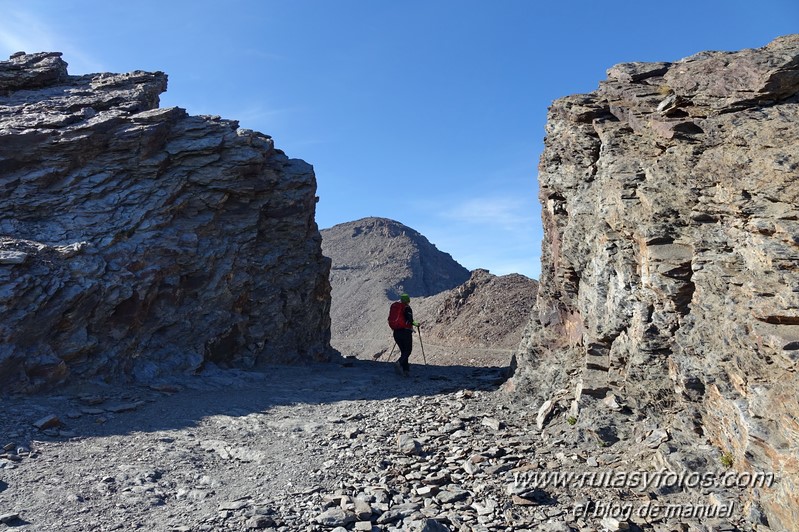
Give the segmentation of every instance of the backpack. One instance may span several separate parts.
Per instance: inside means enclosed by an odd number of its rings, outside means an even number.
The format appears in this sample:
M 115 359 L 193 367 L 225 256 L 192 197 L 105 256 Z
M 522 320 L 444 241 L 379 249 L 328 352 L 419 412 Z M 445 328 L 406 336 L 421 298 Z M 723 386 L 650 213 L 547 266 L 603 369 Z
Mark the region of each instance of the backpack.
M 405 318 L 405 309 L 407 305 L 401 302 L 395 302 L 391 305 L 388 319 L 388 323 L 391 329 L 396 330 L 407 328 L 408 325 Z

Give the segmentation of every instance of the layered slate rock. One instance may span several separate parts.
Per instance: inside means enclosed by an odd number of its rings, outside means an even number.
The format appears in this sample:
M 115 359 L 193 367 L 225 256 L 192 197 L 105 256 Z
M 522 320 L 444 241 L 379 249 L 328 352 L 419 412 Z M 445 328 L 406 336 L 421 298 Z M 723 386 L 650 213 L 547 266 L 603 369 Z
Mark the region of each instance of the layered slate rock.
M 704 52 L 673 63 L 630 63 L 614 66 L 596 92 L 562 98 L 550 107 L 545 149 L 538 168 L 545 235 L 537 310 L 525 334 L 515 385 L 540 402 L 568 389 L 576 411 L 612 392 L 659 422 L 669 422 L 673 439 L 658 449 L 665 466 L 695 470 L 702 464 L 685 460 L 697 446 L 708 444 L 738 471 L 776 471 L 781 479 L 772 488 L 755 491 L 774 529 L 791 529 L 799 520 L 799 444 L 797 363 L 799 352 L 799 34 L 778 39 L 763 48 L 734 52 Z
M 237 122 L 208 116 L 190 116 L 182 108 L 159 108 L 159 94 L 166 90 L 167 76 L 159 71 L 69 76 L 59 53 L 17 54 L 0 64 L 0 279 L 0 390 L 31 390 L 73 377 L 130 375 L 146 381 L 164 373 L 201 369 L 207 363 L 244 365 L 324 359 L 329 348 L 329 261 L 321 255 L 321 238 L 314 220 L 316 183 L 312 167 L 301 160 L 289 159 L 268 136 L 238 127 Z

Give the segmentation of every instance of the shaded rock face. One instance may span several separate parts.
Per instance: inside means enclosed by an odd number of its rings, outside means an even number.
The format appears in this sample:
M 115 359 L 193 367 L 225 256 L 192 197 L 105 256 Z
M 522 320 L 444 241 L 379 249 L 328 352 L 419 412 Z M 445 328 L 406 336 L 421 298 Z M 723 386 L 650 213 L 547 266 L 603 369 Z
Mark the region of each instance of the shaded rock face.
M 543 402 L 559 389 L 568 389 L 579 402 L 613 391 L 656 418 L 672 411 L 676 446 L 662 449 L 666 463 L 678 467 L 678 456 L 693 444 L 709 443 L 733 458 L 735 470 L 777 471 L 783 480 L 758 494 L 774 529 L 791 529 L 799 520 L 799 444 L 797 363 L 799 348 L 799 34 L 778 39 L 763 48 L 734 52 L 704 52 L 674 63 L 631 63 L 614 66 L 596 92 L 556 100 L 549 111 L 546 145 L 538 168 L 545 235 L 537 310 L 524 336 L 516 380 L 517 388 Z
M 131 375 L 146 380 L 171 371 L 196 370 L 208 362 L 249 366 L 259 363 L 305 361 L 329 356 L 329 261 L 321 255 L 321 238 L 314 220 L 316 183 L 312 167 L 275 149 L 271 137 L 238 127 L 236 122 L 205 116 L 189 116 L 182 108 L 158 108 L 159 94 L 166 89 L 166 74 L 142 72 L 69 76 L 59 53 L 17 54 L 0 65 L 0 267 L 0 386 L 4 391 L 32 390 L 74 377 Z

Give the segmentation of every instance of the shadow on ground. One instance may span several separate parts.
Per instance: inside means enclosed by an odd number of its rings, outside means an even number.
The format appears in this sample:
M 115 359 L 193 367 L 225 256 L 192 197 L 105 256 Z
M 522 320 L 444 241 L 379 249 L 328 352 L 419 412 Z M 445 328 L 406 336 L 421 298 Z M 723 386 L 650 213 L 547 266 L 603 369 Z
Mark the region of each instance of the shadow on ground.
M 190 428 L 199 424 L 204 418 L 217 415 L 236 417 L 265 412 L 283 405 L 319 405 L 352 401 L 388 401 L 411 397 L 431 396 L 463 390 L 494 391 L 504 380 L 506 367 L 446 366 L 412 364 L 410 377 L 397 376 L 392 362 L 348 359 L 341 363 L 325 363 L 297 366 L 269 366 L 250 371 L 213 369 L 196 376 L 177 376 L 150 386 L 133 385 L 127 386 L 108 385 L 96 382 L 79 384 L 48 394 L 8 398 L 6 412 L 26 413 L 23 419 L 0 414 L 0 431 L 11 432 L 22 423 L 29 429 L 40 419 L 54 415 L 61 424 L 32 434 L 30 438 L 51 441 L 63 441 L 73 437 L 93 437 Z

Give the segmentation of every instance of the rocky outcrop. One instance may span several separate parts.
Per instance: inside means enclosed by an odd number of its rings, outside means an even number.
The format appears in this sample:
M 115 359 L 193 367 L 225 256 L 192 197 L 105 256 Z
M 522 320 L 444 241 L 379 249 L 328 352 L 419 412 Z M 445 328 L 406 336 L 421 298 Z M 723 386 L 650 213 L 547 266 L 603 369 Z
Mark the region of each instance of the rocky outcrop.
M 269 136 L 239 128 L 236 122 L 208 116 L 190 116 L 181 108 L 159 108 L 159 94 L 166 89 L 167 77 L 162 72 L 69 76 L 59 53 L 19 54 L 0 64 L 0 187 L 4 198 L 0 210 L 0 390 L 32 390 L 74 377 L 131 375 L 147 381 L 163 373 L 198 369 L 208 363 L 244 365 L 322 359 L 329 348 L 329 261 L 321 255 L 321 239 L 314 220 L 316 183 L 312 167 L 277 150 Z
M 658 448 L 660 462 L 672 468 L 701 469 L 708 465 L 691 454 L 707 443 L 737 471 L 776 471 L 780 480 L 771 488 L 752 491 L 775 530 L 791 530 L 799 520 L 799 407 L 797 365 L 799 358 L 799 75 L 799 34 L 778 39 L 763 48 L 734 52 L 704 52 L 673 63 L 630 63 L 614 66 L 596 92 L 557 99 L 549 111 L 545 149 L 538 168 L 545 235 L 537 310 L 525 334 L 515 386 L 541 402 L 567 390 L 575 413 L 610 392 L 671 430 L 672 439 Z

